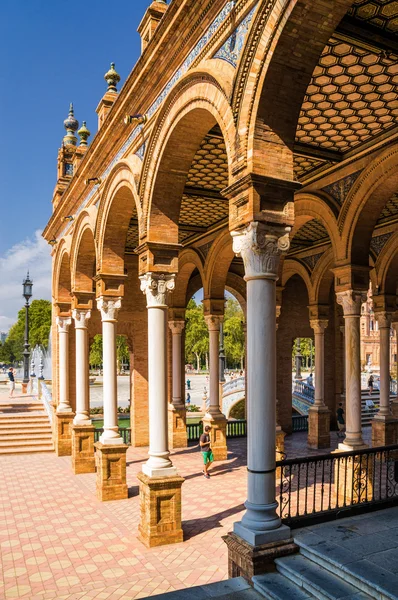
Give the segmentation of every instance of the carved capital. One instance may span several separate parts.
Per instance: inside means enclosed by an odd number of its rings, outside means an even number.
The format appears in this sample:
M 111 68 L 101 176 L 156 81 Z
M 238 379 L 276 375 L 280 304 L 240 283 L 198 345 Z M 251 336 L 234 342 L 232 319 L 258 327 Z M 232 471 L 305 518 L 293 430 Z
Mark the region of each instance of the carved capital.
M 324 334 L 324 332 L 328 325 L 328 320 L 327 320 L 314 319 L 310 320 L 310 325 L 312 329 L 313 329 L 315 334 Z
M 343 309 L 344 317 L 351 316 L 356 316 L 360 317 L 362 304 L 366 301 L 367 294 L 363 291 L 359 290 L 345 290 L 347 291 L 337 292 L 336 295 L 337 303 L 341 305 Z
M 72 312 L 72 316 L 74 320 L 76 330 L 77 329 L 86 329 L 87 327 L 87 322 L 91 317 L 91 311 L 89 310 L 75 309 Z
M 117 321 L 118 312 L 121 307 L 121 297 L 117 298 L 101 296 L 100 298 L 97 298 L 97 307 L 101 314 L 101 318 L 103 322 L 113 322 Z
M 219 331 L 220 329 L 220 325 L 223 321 L 223 317 L 218 315 L 205 315 L 205 321 L 209 331 Z
M 168 295 L 175 289 L 175 274 L 159 274 L 150 272 L 140 277 L 141 285 L 141 291 L 143 291 L 147 299 L 147 308 L 158 307 L 167 307 Z
M 72 321 L 71 317 L 58 317 L 60 316 L 56 317 L 56 322 L 58 329 L 58 333 L 67 333 L 69 332 L 69 328 L 72 322 Z
M 173 321 L 169 321 L 169 323 L 168 323 L 173 335 L 181 335 L 185 327 L 185 321 L 179 321 L 175 320 Z
M 389 329 L 391 328 L 392 318 L 392 313 L 384 311 L 379 311 L 381 312 L 375 312 L 375 317 L 378 323 L 380 329 L 386 328 Z
M 239 231 L 233 231 L 231 234 L 233 238 L 233 251 L 242 257 L 245 268 L 245 279 L 248 280 L 255 278 L 277 279 L 280 259 L 281 254 L 290 248 L 289 234 L 290 228 L 266 225 L 259 222 L 251 222 L 246 229 Z

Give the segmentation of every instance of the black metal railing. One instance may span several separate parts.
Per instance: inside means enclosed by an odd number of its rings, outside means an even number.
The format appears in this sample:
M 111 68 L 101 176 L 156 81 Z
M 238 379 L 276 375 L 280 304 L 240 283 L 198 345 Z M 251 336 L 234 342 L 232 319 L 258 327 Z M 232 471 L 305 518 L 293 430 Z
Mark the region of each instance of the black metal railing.
M 130 428 L 119 428 L 119 432 L 125 444 L 130 445 L 131 443 L 131 432 Z M 96 428 L 94 432 L 94 441 L 98 443 L 101 434 L 103 433 L 104 429 L 102 428 Z
M 227 438 L 234 438 L 243 437 L 247 435 L 247 420 L 232 420 L 227 422 L 226 433 Z M 201 422 L 197 424 L 187 424 L 187 437 L 188 441 L 199 441 L 200 436 L 203 432 L 203 423 Z
M 375 509 L 398 504 L 398 445 L 341 453 L 277 461 L 277 490 L 280 515 L 284 523 L 293 527 L 304 526 L 310 523 L 326 521 L 347 516 L 350 514 L 370 511 Z
M 295 432 L 308 431 L 308 415 L 296 415 L 292 416 L 292 431 Z

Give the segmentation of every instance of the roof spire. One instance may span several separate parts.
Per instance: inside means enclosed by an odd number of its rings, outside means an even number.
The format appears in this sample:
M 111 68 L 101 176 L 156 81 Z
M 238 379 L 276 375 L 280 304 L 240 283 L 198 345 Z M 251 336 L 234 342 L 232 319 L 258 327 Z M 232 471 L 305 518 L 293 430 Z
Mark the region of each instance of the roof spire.
M 115 63 L 112 62 L 110 68 L 104 76 L 104 78 L 106 81 L 108 85 L 108 87 L 107 91 L 116 92 L 117 92 L 117 87 L 116 87 L 120 80 L 120 75 L 116 72 L 115 67 Z
M 67 132 L 63 139 L 64 144 L 76 145 L 77 139 L 75 133 L 79 127 L 79 123 L 74 116 L 74 112 L 73 103 L 70 103 L 68 118 L 64 120 L 64 126 Z
M 88 146 L 87 142 L 88 138 L 91 134 L 87 127 L 86 126 L 86 121 L 83 121 L 82 124 L 81 128 L 78 130 L 78 134 L 80 138 L 80 146 Z

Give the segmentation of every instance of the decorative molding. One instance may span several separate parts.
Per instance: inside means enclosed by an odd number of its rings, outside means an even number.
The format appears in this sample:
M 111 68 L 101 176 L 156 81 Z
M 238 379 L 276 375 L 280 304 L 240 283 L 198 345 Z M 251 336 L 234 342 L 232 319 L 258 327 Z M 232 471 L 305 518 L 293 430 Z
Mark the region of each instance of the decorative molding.
M 310 321 L 310 326 L 314 331 L 315 334 L 324 334 L 324 332 L 328 325 L 328 320 L 312 319 Z
M 185 321 L 179 320 L 174 320 L 168 322 L 170 330 L 171 330 L 173 335 L 182 335 L 182 333 L 185 327 Z
M 323 252 L 304 257 L 299 260 L 301 260 L 309 267 L 311 271 L 313 271 L 316 265 L 321 258 L 324 254 L 325 250 Z
M 69 332 L 69 328 L 72 323 L 72 321 L 71 317 L 62 317 L 58 316 L 57 318 L 56 316 L 56 322 L 58 329 L 58 333 L 67 333 Z
M 213 243 L 213 241 L 211 241 L 197 248 L 203 255 L 205 259 L 207 256 Z
M 326 192 L 336 200 L 340 206 L 342 206 L 352 187 L 362 171 L 363 170 L 359 170 L 337 181 L 322 188 L 322 190 Z
M 72 312 L 72 317 L 74 320 L 75 325 L 75 329 L 86 329 L 87 327 L 87 322 L 91 317 L 91 310 L 73 309 Z
M 277 280 L 279 267 L 280 257 L 283 252 L 287 252 L 290 246 L 289 235 L 290 228 L 279 226 L 272 226 L 257 222 L 252 222 L 245 230 L 231 232 L 233 239 L 233 251 L 238 255 L 242 256 L 245 268 L 245 280 L 256 278 L 264 278 Z
M 257 7 L 255 6 L 237 27 L 229 38 L 213 56 L 214 59 L 220 59 L 225 61 L 232 65 L 236 69 L 237 64 L 242 51 L 247 33 L 248 33 L 249 27 Z
M 204 318 L 209 331 L 215 331 L 219 332 L 220 330 L 220 326 L 223 321 L 223 316 L 219 315 L 205 315 Z
M 380 254 L 383 248 L 391 236 L 392 236 L 393 232 L 391 231 L 392 232 L 385 233 L 378 236 L 373 237 L 371 241 L 370 245 L 371 251 L 372 249 L 374 253 L 377 257 Z
M 97 298 L 97 309 L 101 312 L 101 316 L 102 322 L 112 322 L 117 321 L 118 312 L 121 307 L 121 297 L 116 298 L 106 297 L 102 296 L 102 297 Z
M 146 142 L 144 142 L 138 149 L 135 154 L 142 160 L 144 159 L 145 152 L 146 148 Z
M 384 328 L 389 329 L 391 328 L 393 313 L 384 311 L 379 311 L 381 312 L 375 312 L 375 317 L 378 323 L 379 327 L 379 329 L 383 329 Z
M 367 293 L 363 291 L 351 290 L 345 290 L 347 291 L 337 292 L 336 295 L 337 303 L 341 305 L 343 308 L 344 317 L 350 316 L 354 316 L 359 318 L 361 315 L 361 308 L 362 304 L 366 301 L 367 297 Z
M 140 288 L 146 296 L 147 300 L 147 308 L 165 308 L 168 307 L 167 300 L 169 293 L 173 291 L 175 287 L 175 274 L 158 274 L 149 272 L 139 278 L 141 282 Z

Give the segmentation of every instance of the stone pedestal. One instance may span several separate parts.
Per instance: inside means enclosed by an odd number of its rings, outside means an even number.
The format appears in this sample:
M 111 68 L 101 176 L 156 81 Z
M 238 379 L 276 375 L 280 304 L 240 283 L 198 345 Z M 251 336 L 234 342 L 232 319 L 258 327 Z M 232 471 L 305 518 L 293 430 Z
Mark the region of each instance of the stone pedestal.
M 259 546 L 253 546 L 235 534 L 230 532 L 227 536 L 223 536 L 223 540 L 227 544 L 228 550 L 228 578 L 243 577 L 250 582 L 253 576 L 260 575 L 269 572 L 275 571 L 274 559 L 297 553 L 300 548 L 294 543 L 293 538 L 273 542 Z
M 391 413 L 394 418 L 398 419 L 398 399 L 394 400 L 393 400 L 390 405 Z
M 174 543 L 178 543 L 183 541 L 183 532 L 181 522 L 181 489 L 184 479 L 178 476 L 157 478 L 149 477 L 141 472 L 137 476 L 140 483 L 140 502 L 141 518 L 139 526 L 139 533 L 138 537 L 143 544 L 148 547 L 152 547 Z
M 71 412 L 65 413 L 59 413 L 55 412 L 55 448 L 57 456 L 71 456 L 72 452 L 72 422 L 75 415 Z
M 126 482 L 126 454 L 128 446 L 123 444 L 113 445 L 105 445 L 98 441 L 94 446 L 96 449 L 96 465 L 97 469 L 96 490 L 97 498 L 102 501 L 127 499 L 128 495 L 128 490 Z
M 334 468 L 334 480 L 337 499 L 336 497 L 337 506 L 342 507 L 360 503 L 366 500 L 371 501 L 373 496 L 373 460 L 371 456 L 363 455 L 359 456 L 350 456 L 346 459 L 342 456 L 340 461 L 336 462 Z M 331 454 L 339 454 L 338 450 Z
M 94 446 L 94 436 L 95 426 L 84 426 L 74 425 L 72 428 L 72 467 L 75 474 L 90 473 L 94 473 L 96 469 L 95 465 Z
M 28 383 L 23 383 L 21 384 L 22 388 L 22 394 L 27 394 Z
M 168 408 L 168 416 L 169 446 L 171 449 L 178 448 L 184 448 L 188 445 L 187 441 L 186 418 L 186 411 L 185 407 L 178 408 L 171 403 Z
M 309 409 L 308 418 L 308 447 L 315 449 L 330 448 L 330 411 L 324 406 L 314 406 Z
M 372 421 L 372 446 L 375 447 L 394 445 L 398 443 L 398 419 L 391 417 L 381 418 L 375 417 Z
M 220 414 L 221 417 L 215 418 L 207 413 L 203 419 L 203 431 L 207 425 L 211 427 L 210 435 L 211 447 L 215 461 L 227 460 L 227 450 L 226 429 L 227 421 L 224 415 Z

